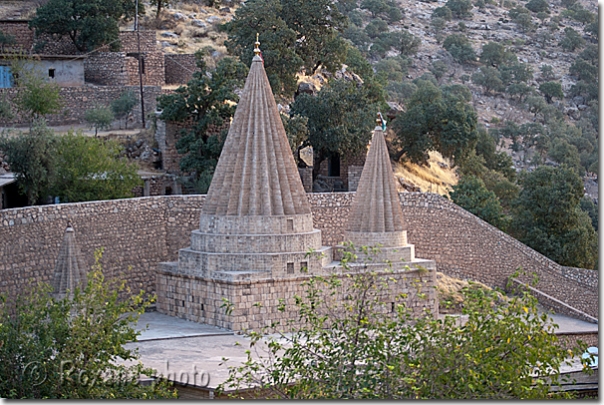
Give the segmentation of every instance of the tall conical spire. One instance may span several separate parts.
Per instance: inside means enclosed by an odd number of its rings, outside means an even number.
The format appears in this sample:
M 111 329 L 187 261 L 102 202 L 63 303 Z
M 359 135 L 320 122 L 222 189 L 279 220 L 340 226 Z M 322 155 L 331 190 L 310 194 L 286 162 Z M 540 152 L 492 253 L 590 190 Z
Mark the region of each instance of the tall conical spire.
M 82 288 L 86 280 L 87 275 L 86 266 L 75 238 L 75 233 L 72 226 L 69 222 L 65 231 L 62 245 L 60 249 L 55 268 L 54 278 L 52 282 L 53 294 L 57 299 L 61 299 L 67 295 L 68 291 L 72 293 L 76 287 Z
M 202 215 L 225 216 L 256 216 L 310 214 L 310 208 L 268 80 L 260 53 L 258 39 L 255 44 L 255 52 L 247 79 L 231 125 L 202 210 Z
M 370 149 L 361 176 L 354 200 L 352 205 L 347 228 L 348 233 L 352 232 L 359 233 L 373 233 L 396 232 L 404 231 L 404 221 L 398 193 L 396 189 L 392 168 L 383 132 L 383 120 L 378 116 Z

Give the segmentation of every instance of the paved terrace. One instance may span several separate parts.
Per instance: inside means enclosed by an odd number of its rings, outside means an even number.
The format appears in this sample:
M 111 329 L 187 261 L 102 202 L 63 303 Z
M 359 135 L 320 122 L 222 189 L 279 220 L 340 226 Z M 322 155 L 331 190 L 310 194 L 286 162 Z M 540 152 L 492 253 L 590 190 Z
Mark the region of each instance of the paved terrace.
M 145 366 L 151 367 L 171 380 L 189 384 L 211 391 L 228 378 L 228 365 L 237 365 L 246 360 L 250 340 L 246 337 L 225 329 L 189 321 L 152 311 L 142 314 L 136 329 L 142 331 L 138 342 L 126 344 L 128 348 L 138 347 L 141 360 Z M 551 315 L 555 323 L 559 325 L 558 333 L 587 332 L 598 332 L 598 325 L 579 320 L 563 315 Z M 580 371 L 581 365 L 577 360 L 572 367 L 563 366 L 563 372 Z M 258 344 L 252 351 L 252 356 L 257 357 L 258 353 L 264 355 Z M 222 365 L 224 356 L 230 360 Z

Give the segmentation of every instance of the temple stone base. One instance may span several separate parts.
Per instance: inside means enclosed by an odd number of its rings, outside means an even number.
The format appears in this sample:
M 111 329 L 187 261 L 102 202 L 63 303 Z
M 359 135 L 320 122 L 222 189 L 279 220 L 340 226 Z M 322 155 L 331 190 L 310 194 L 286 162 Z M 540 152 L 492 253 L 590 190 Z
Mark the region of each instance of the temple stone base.
M 174 263 L 163 263 L 157 274 L 158 311 L 167 314 L 196 322 L 205 323 L 236 331 L 259 330 L 264 327 L 276 325 L 272 330 L 289 331 L 292 325 L 285 323 L 289 320 L 297 320 L 299 315 L 294 304 L 296 295 L 304 298 L 306 291 L 304 282 L 309 280 L 310 274 L 299 272 L 288 278 L 271 278 L 269 272 L 223 272 L 224 278 L 220 279 L 180 273 Z M 351 280 L 345 275 L 375 270 L 378 275 L 388 279 L 388 288 L 381 291 L 380 299 L 384 304 L 385 312 L 394 308 L 394 303 L 401 301 L 401 294 L 406 294 L 405 304 L 417 315 L 425 314 L 428 310 L 433 316 L 438 316 L 438 305 L 435 287 L 436 282 L 434 261 L 417 259 L 414 261 L 397 265 L 398 269 L 385 269 L 383 264 L 354 264 L 345 270 L 338 262 L 333 262 L 323 268 L 323 275 L 336 274 L 345 284 Z M 345 298 L 338 295 L 330 298 L 335 304 L 343 302 Z

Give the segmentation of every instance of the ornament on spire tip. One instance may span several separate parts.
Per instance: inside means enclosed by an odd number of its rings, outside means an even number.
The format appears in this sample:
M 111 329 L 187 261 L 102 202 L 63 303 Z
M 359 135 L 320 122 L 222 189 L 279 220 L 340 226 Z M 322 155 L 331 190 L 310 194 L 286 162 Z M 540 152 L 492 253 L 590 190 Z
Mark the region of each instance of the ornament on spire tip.
M 378 112 L 376 118 L 376 127 L 381 127 L 382 131 L 385 131 L 386 129 L 386 122 L 381 113 L 382 112 Z
M 260 56 L 261 50 L 259 48 L 260 43 L 259 40 L 259 33 L 257 33 L 256 40 L 255 44 L 254 53 L 256 56 Z

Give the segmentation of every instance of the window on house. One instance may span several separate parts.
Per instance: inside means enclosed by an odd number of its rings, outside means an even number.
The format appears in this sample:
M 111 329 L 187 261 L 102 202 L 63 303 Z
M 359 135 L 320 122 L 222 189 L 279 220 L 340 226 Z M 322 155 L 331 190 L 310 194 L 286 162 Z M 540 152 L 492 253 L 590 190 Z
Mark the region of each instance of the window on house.
M 51 78 L 55 78 L 55 70 L 54 68 L 50 68 L 48 71 L 48 76 Z
M 287 265 L 287 273 L 289 274 L 293 274 L 294 272 L 294 263 L 292 262 L 288 262 Z

